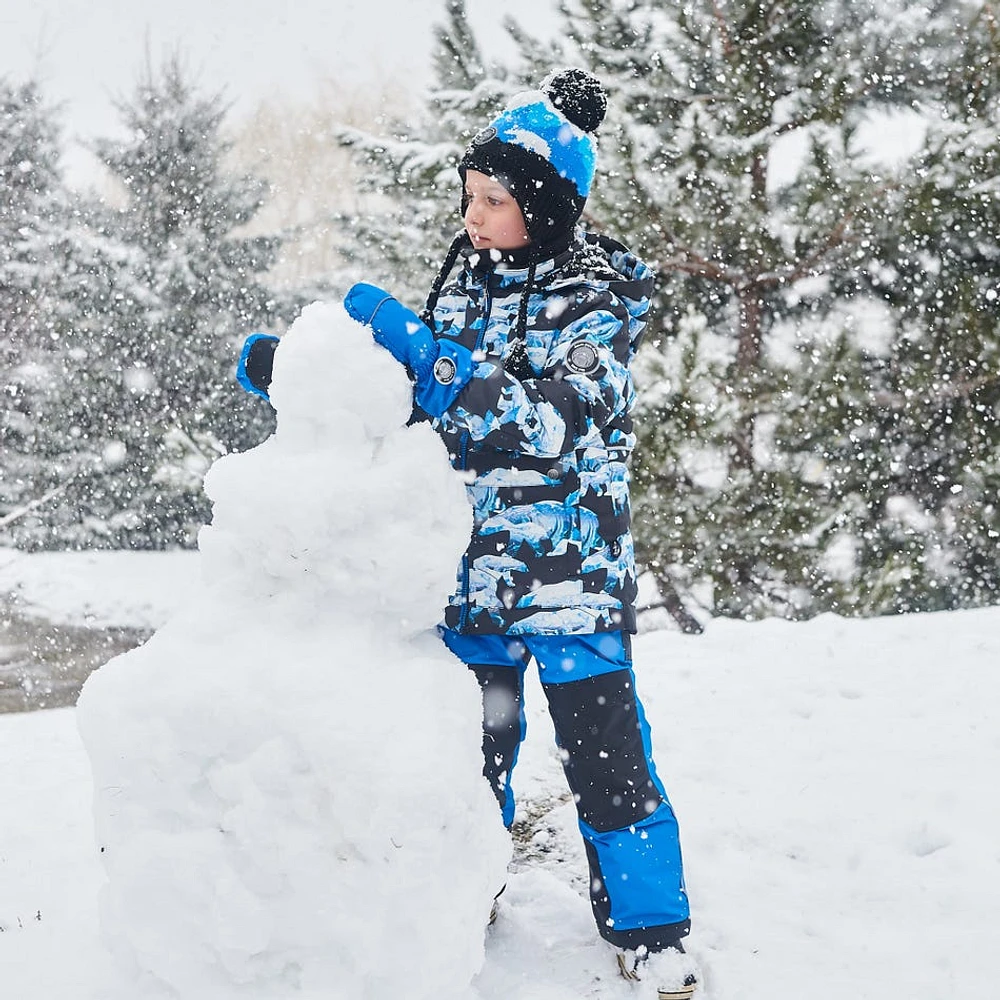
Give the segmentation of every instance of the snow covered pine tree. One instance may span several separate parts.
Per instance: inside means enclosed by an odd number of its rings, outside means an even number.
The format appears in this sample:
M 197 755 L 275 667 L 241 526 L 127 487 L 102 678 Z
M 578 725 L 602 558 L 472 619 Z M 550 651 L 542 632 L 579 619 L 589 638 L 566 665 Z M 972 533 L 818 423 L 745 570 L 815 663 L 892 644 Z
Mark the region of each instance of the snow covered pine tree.
M 230 175 L 224 166 L 228 145 L 223 133 L 226 105 L 220 95 L 199 95 L 175 58 L 158 73 L 148 70 L 130 100 L 120 105 L 125 137 L 98 142 L 97 153 L 125 194 L 122 205 L 104 209 L 98 222 L 124 246 L 136 286 L 127 306 L 106 325 L 97 357 L 91 350 L 77 392 L 91 404 L 79 417 L 87 434 L 96 441 L 117 442 L 122 460 L 101 479 L 92 509 L 110 521 L 110 544 L 152 548 L 190 544 L 211 513 L 201 487 L 206 470 L 219 455 L 253 446 L 273 429 L 272 415 L 255 407 L 231 384 L 234 325 L 284 324 L 289 312 L 264 279 L 280 242 L 275 238 L 240 234 L 263 203 L 267 184 L 258 177 Z

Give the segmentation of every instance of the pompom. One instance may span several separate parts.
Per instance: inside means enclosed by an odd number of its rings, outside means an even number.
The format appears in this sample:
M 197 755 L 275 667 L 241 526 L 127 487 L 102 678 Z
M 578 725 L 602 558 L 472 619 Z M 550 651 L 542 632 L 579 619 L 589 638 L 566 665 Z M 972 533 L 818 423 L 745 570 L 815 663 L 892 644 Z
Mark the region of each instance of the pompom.
M 607 96 L 599 80 L 585 70 L 578 68 L 566 68 L 554 72 L 545 78 L 540 85 L 540 89 L 568 120 L 586 132 L 594 134 L 604 119 L 607 107 Z

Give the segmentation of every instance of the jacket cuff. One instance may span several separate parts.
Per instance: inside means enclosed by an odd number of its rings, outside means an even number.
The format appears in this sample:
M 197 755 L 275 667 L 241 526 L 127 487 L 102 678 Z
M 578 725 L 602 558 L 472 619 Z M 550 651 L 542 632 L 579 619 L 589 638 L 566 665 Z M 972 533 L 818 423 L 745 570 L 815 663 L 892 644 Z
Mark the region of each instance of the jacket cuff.
M 438 418 L 450 407 L 460 392 L 471 379 L 475 367 L 472 354 L 467 348 L 447 340 L 438 341 L 439 352 L 428 376 L 419 379 L 416 387 L 415 400 L 419 407 L 432 417 Z

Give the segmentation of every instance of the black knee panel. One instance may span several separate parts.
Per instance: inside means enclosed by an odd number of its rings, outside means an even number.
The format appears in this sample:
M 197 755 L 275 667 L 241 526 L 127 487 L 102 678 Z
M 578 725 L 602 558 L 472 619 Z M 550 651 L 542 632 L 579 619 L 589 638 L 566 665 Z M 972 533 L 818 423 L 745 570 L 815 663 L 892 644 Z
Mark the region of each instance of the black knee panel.
M 563 765 L 581 819 L 599 832 L 624 828 L 649 816 L 663 800 L 650 774 L 642 725 L 636 702 L 631 670 L 621 670 L 577 681 L 543 685 L 549 704 L 558 742 L 563 752 Z

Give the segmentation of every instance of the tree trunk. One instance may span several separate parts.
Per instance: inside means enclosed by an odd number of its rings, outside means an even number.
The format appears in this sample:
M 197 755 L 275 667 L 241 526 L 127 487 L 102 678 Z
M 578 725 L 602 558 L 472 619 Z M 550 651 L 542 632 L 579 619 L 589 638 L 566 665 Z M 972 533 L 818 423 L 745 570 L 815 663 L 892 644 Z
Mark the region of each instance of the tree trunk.
M 704 630 L 703 626 L 685 606 L 672 581 L 666 575 L 653 571 L 661 597 L 661 602 L 639 610 L 649 610 L 662 607 L 669 613 L 675 622 L 685 634 L 702 634 Z
M 734 470 L 752 470 L 754 466 L 753 450 L 754 446 L 756 410 L 754 396 L 757 371 L 760 363 L 761 347 L 761 324 L 763 305 L 761 293 L 756 284 L 752 283 L 739 289 L 740 329 L 736 360 L 736 380 L 735 389 L 738 397 L 739 413 L 734 431 L 731 465 Z

